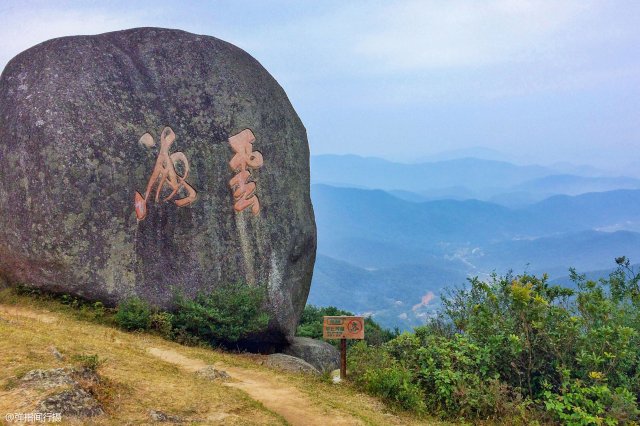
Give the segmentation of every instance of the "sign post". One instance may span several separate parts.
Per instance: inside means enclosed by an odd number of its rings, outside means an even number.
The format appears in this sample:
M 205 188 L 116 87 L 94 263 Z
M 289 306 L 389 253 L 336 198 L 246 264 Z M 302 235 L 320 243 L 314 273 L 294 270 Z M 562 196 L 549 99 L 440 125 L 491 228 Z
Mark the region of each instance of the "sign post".
M 323 316 L 323 338 L 326 340 L 340 340 L 341 354 L 340 377 L 342 380 L 346 379 L 346 339 L 364 339 L 364 318 L 352 316 Z

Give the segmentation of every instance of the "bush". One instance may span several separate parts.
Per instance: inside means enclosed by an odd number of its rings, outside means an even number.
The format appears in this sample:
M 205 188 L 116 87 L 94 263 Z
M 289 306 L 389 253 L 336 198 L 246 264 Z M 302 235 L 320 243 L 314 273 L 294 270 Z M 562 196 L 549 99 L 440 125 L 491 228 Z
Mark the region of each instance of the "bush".
M 176 297 L 177 308 L 173 318 L 173 327 L 180 333 L 186 333 L 208 341 L 213 344 L 225 344 L 234 343 L 266 328 L 269 321 L 269 316 L 262 308 L 266 293 L 265 288 L 245 285 L 238 283 L 221 285 L 208 294 L 200 294 L 193 300 L 188 300 L 181 296 Z
M 426 407 L 424 402 L 425 396 L 422 390 L 412 379 L 412 374 L 382 348 L 369 346 L 364 342 L 360 341 L 351 347 L 349 353 L 349 364 L 350 376 L 357 385 L 373 395 L 381 397 L 399 407 L 419 413 L 423 413 Z
M 166 338 L 173 338 L 173 314 L 166 312 L 157 312 L 150 315 L 150 329 L 156 332 L 160 335 Z
M 144 330 L 148 330 L 151 324 L 151 309 L 147 303 L 138 297 L 133 297 L 126 300 L 119 305 L 115 318 L 117 324 L 122 328 L 129 331 Z
M 552 420 L 571 425 L 633 423 L 639 419 L 637 399 L 640 395 L 640 278 L 625 258 L 618 258 L 618 268 L 606 280 L 591 281 L 571 270 L 572 287 L 565 287 L 549 284 L 546 276 L 538 277 L 529 275 L 494 277 L 487 281 L 471 279 L 468 287 L 453 292 L 445 300 L 441 315 L 413 333 L 405 333 L 377 348 L 358 345 L 352 349 L 350 364 L 359 376 L 352 378 L 358 386 L 397 405 L 401 389 L 418 389 L 425 407 L 430 412 L 446 418 L 463 418 L 469 420 L 509 418 L 510 422 L 526 423 L 533 419 Z M 420 405 L 412 402 L 399 405 L 419 409 Z
M 576 379 L 569 380 L 569 373 L 565 372 L 567 381 L 562 384 L 559 394 L 547 389 L 543 394 L 543 399 L 546 410 L 552 414 L 554 418 L 565 424 L 574 425 L 582 425 L 603 424 L 608 425 L 627 424 L 638 416 L 638 411 L 634 395 L 627 389 L 619 387 L 612 390 L 606 383 L 592 383 L 588 384 Z
M 81 354 L 73 357 L 75 361 L 79 362 L 81 366 L 85 368 L 94 372 L 105 362 L 105 359 L 100 358 L 97 354 L 87 355 L 89 354 Z

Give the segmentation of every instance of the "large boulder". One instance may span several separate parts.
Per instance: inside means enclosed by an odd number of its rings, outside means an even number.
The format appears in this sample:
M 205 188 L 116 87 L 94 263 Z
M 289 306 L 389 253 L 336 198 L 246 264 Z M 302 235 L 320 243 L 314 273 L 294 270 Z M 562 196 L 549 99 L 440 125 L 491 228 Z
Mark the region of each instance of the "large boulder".
M 282 351 L 283 353 L 303 360 L 310 364 L 321 372 L 328 372 L 336 369 L 340 367 L 340 352 L 333 346 L 326 342 L 310 338 L 302 337 L 289 337 L 288 344 Z
M 140 28 L 91 36 L 64 37 L 44 42 L 14 57 L 5 68 L 0 79 L 0 274 L 11 282 L 76 295 L 114 305 L 125 298 L 136 295 L 159 307 L 171 309 L 175 292 L 190 298 L 227 281 L 267 287 L 267 306 L 272 318 L 265 339 L 279 339 L 292 333 L 308 296 L 316 250 L 316 232 L 309 192 L 309 154 L 306 131 L 282 88 L 256 60 L 239 48 L 215 38 L 159 28 Z

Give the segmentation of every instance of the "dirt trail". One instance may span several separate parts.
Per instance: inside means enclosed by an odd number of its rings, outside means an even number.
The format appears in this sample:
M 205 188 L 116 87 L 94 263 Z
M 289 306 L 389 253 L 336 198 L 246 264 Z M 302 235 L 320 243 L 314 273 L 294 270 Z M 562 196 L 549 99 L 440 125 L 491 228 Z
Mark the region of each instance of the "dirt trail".
M 53 323 L 57 321 L 57 318 L 54 316 L 35 312 L 29 309 L 26 309 L 14 306 L 0 305 L 0 317 L 4 317 L 5 319 L 8 317 L 22 317 L 37 320 L 46 323 Z
M 281 416 L 292 425 L 324 426 L 329 424 L 334 425 L 363 425 L 362 421 L 346 413 L 338 412 L 334 409 L 324 409 L 296 388 L 273 376 L 259 371 L 232 366 L 218 362 L 213 367 L 226 371 L 231 376 L 232 381 L 223 383 L 227 386 L 236 388 L 245 392 L 253 399 L 262 403 L 265 407 Z M 151 347 L 146 349 L 150 354 L 164 361 L 177 365 L 190 372 L 195 372 L 208 366 L 204 361 L 186 357 L 173 350 L 163 349 Z

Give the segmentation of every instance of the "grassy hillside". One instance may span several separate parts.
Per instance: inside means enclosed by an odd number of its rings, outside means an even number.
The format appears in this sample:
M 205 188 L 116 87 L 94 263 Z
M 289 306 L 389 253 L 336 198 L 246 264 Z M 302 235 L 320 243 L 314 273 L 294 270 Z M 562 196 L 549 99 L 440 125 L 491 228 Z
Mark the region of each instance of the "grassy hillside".
M 389 411 L 379 400 L 358 392 L 348 383 L 334 386 L 325 378 L 282 372 L 263 367 L 264 355 L 236 354 L 200 347 L 186 347 L 150 334 L 123 332 L 109 325 L 109 314 L 99 310 L 74 308 L 46 298 L 36 298 L 18 295 L 8 289 L 0 292 L 0 394 L 0 414 L 20 412 L 34 412 L 37 402 L 54 391 L 43 387 L 28 388 L 24 383 L 25 374 L 32 370 L 87 366 L 96 367 L 101 381 L 92 384 L 89 389 L 106 413 L 91 420 L 94 425 L 151 424 L 151 410 L 162 412 L 191 424 L 269 425 L 282 424 L 378 424 L 441 424 L 430 419 Z M 209 366 L 226 371 L 232 378 L 228 381 L 210 380 L 195 373 Z M 87 419 L 63 418 L 63 424 L 87 424 Z M 56 357 L 53 348 L 64 358 Z

